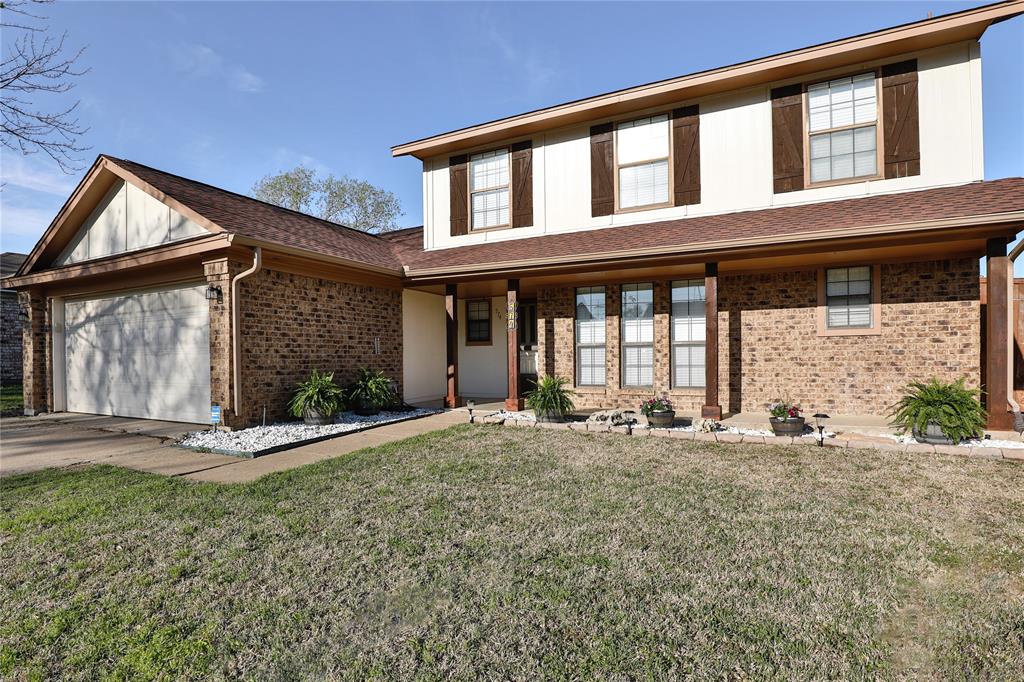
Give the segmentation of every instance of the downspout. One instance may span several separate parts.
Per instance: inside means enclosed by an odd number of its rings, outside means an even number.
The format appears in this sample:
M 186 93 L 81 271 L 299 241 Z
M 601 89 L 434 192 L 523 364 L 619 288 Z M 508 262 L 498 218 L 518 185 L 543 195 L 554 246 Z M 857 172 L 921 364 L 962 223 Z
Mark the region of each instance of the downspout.
M 239 414 L 240 396 L 240 342 L 239 295 L 239 285 L 242 280 L 258 272 L 262 266 L 262 247 L 254 247 L 254 256 L 253 265 L 248 269 L 238 274 L 231 281 L 232 328 L 232 359 L 233 381 L 233 414 L 236 418 Z

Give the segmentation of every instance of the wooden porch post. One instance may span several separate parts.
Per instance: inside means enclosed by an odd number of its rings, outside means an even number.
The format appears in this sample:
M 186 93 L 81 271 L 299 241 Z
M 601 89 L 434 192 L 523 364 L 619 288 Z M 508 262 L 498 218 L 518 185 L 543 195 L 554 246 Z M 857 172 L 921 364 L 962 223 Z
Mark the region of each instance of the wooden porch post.
M 461 405 L 458 389 L 458 324 L 457 313 L 458 309 L 457 284 L 445 284 L 446 331 L 447 386 L 445 400 L 445 408 L 455 408 Z
M 705 401 L 701 411 L 702 418 L 720 420 L 722 416 L 722 410 L 719 404 L 719 356 L 718 313 L 718 292 L 717 288 L 718 274 L 718 263 L 705 263 L 706 332 L 705 369 Z
M 1011 333 L 1010 316 L 1010 288 L 1012 284 L 1011 263 L 1007 255 L 1007 240 L 1003 238 L 992 238 L 987 241 L 986 249 L 987 253 L 986 358 L 986 407 L 988 411 L 988 428 L 995 430 L 1014 430 L 1014 416 L 1009 410 L 1008 395 L 1010 384 Z
M 519 377 L 520 373 L 518 303 L 519 287 L 519 279 L 508 279 L 507 284 L 507 356 L 508 360 L 507 397 L 505 403 L 505 409 L 513 411 L 521 411 L 524 406 L 523 400 L 520 395 Z

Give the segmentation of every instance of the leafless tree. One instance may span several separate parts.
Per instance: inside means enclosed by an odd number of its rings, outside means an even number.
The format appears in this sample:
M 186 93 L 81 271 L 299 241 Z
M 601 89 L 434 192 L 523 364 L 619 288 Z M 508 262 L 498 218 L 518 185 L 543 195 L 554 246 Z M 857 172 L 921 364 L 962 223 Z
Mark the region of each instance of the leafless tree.
M 78 101 L 68 105 L 55 96 L 65 94 L 74 87 L 73 79 L 84 74 L 87 70 L 77 68 L 76 64 L 85 48 L 74 51 L 65 49 L 66 32 L 58 38 L 47 35 L 47 27 L 41 23 L 46 19 L 34 12 L 40 5 L 50 4 L 54 0 L 0 0 L 0 29 L 7 36 L 4 41 L 7 47 L 0 63 L 0 145 L 24 155 L 43 152 L 53 159 L 64 172 L 70 173 L 82 168 L 80 154 L 88 148 L 80 144 L 80 138 L 88 130 L 81 125 L 77 116 Z

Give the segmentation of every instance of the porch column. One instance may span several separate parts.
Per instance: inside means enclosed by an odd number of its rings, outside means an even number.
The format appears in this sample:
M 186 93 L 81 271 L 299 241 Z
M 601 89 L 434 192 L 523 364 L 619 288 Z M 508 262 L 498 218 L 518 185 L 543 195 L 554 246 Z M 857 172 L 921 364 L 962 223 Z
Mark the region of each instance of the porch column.
M 1012 284 L 1012 264 L 1007 255 L 1007 240 L 1003 238 L 992 238 L 987 241 L 987 291 L 986 320 L 986 382 L 985 391 L 989 430 L 1012 430 L 1014 426 L 1013 414 L 1009 412 L 1008 395 L 1010 384 L 1012 342 L 1010 318 L 1010 288 Z
M 31 416 L 50 410 L 49 388 L 52 384 L 47 371 L 49 364 L 47 360 L 48 348 L 47 302 L 45 297 L 33 291 L 22 291 L 18 293 L 20 310 L 26 317 L 20 317 L 23 327 L 22 357 L 23 361 L 23 398 L 24 414 Z
M 705 267 L 706 329 L 705 366 L 705 401 L 701 411 L 702 418 L 720 420 L 722 416 L 722 410 L 719 404 L 719 351 L 718 318 L 718 294 L 717 290 L 718 274 L 718 263 L 707 263 Z
M 461 406 L 461 402 L 458 391 L 458 353 L 457 284 L 445 284 L 446 331 L 447 386 L 445 400 L 445 408 L 455 408 Z
M 508 362 L 507 397 L 505 401 L 505 409 L 513 411 L 521 411 L 524 406 L 523 400 L 520 395 L 519 379 L 520 375 L 519 350 L 518 307 L 519 279 L 508 279 L 507 284 L 507 304 L 506 308 L 507 320 L 507 354 Z

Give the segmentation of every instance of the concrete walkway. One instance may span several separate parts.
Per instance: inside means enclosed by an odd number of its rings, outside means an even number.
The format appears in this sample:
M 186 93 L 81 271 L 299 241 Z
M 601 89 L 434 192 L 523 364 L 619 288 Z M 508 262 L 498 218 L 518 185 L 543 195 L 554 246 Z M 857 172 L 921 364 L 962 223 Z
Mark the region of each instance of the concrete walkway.
M 468 421 L 465 412 L 454 411 L 382 426 L 255 459 L 247 459 L 209 453 L 201 453 L 172 446 L 175 440 L 188 431 L 196 429 L 195 425 L 83 415 L 62 414 L 0 419 L 0 476 L 9 476 L 49 468 L 59 468 L 90 464 L 108 464 L 156 474 L 185 477 L 191 480 L 224 483 L 247 482 L 268 474 L 340 456 L 354 451 L 427 433 Z

